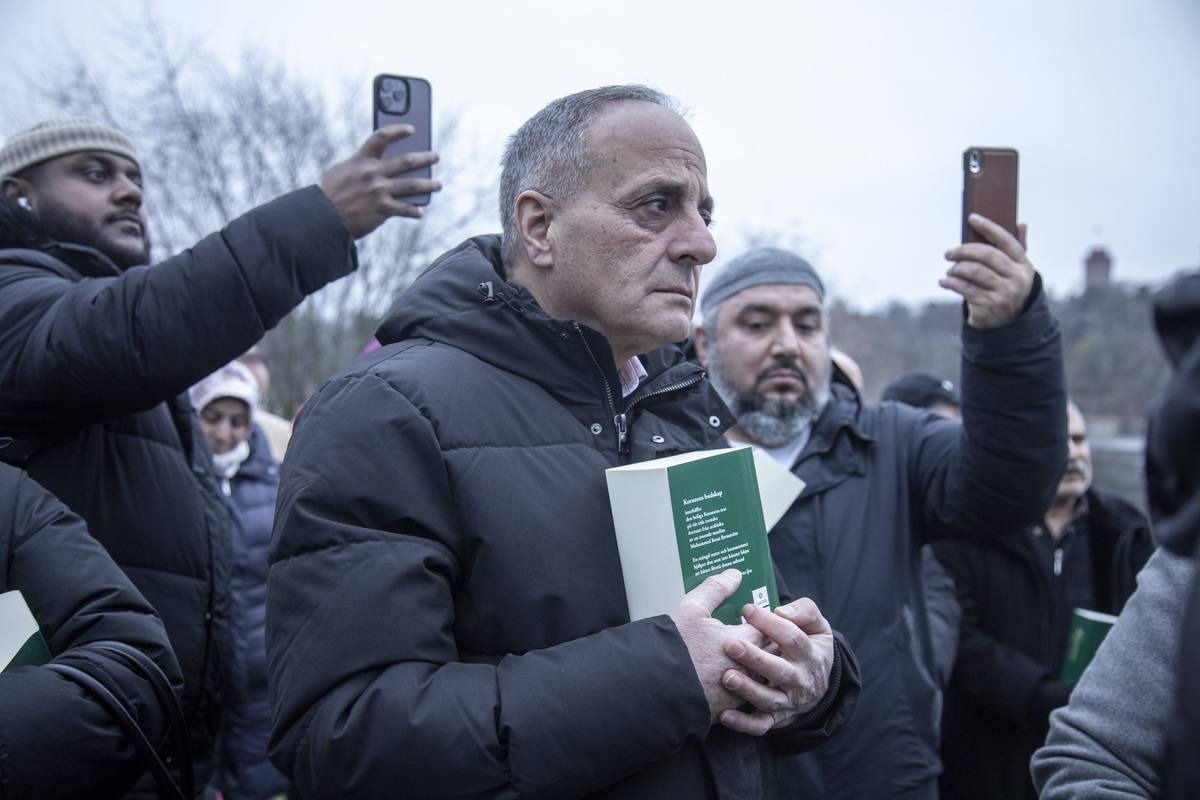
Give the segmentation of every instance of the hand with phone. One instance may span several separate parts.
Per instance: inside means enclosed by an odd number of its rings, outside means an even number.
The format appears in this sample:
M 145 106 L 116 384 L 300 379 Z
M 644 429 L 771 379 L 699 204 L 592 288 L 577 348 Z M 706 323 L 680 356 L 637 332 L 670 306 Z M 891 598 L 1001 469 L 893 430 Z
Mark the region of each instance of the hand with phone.
M 967 323 L 973 327 L 981 329 L 998 328 L 1011 322 L 1023 311 L 1033 286 L 1035 271 L 1025 252 L 1023 242 L 994 222 L 978 214 L 968 216 L 969 226 L 988 243 L 967 243 L 952 249 L 945 254 L 945 258 L 954 263 L 939 282 L 941 286 L 962 296 L 967 303 Z M 1018 229 L 1024 239 L 1024 225 Z
M 424 177 L 414 177 L 410 172 L 431 166 L 438 161 L 438 153 L 430 151 L 409 152 L 387 157 L 383 156 L 389 145 L 414 135 L 413 125 L 398 124 L 381 127 L 373 133 L 353 156 L 330 167 L 322 176 L 320 186 L 329 198 L 355 239 L 360 238 L 373 231 L 391 217 L 421 218 L 422 210 L 408 200 L 414 196 L 426 195 L 442 190 L 440 182 Z
M 1011 149 L 989 148 L 970 148 L 964 153 L 963 228 L 963 244 L 945 253 L 946 259 L 955 262 L 938 284 L 957 293 L 967 302 L 967 324 L 980 329 L 997 328 L 1012 322 L 1024 309 L 1033 286 L 1035 271 L 1025 252 L 1025 225 L 1017 225 L 1017 152 Z

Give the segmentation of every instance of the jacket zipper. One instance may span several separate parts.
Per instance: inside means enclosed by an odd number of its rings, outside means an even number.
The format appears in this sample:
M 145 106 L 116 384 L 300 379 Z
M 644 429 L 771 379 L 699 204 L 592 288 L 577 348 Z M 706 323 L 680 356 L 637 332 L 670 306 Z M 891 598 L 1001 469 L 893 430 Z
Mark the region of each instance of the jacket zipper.
M 609 412 L 612 416 L 617 436 L 618 453 L 622 464 L 628 463 L 628 429 L 627 418 L 624 413 L 617 414 L 613 390 L 601 365 L 591 349 L 581 328 L 578 323 L 572 323 L 573 327 L 601 378 L 605 391 L 605 399 Z
M 601 378 L 605 389 L 605 397 L 608 409 L 612 415 L 617 438 L 618 454 L 622 464 L 628 464 L 631 458 L 631 444 L 629 436 L 629 413 L 640 403 L 650 398 L 676 392 L 694 385 L 703 380 L 705 374 L 701 371 L 688 378 L 643 394 L 636 396 L 627 403 L 623 412 L 618 413 L 615 402 L 615 395 L 604 371 L 586 339 L 578 323 L 573 323 L 574 329 L 578 335 Z

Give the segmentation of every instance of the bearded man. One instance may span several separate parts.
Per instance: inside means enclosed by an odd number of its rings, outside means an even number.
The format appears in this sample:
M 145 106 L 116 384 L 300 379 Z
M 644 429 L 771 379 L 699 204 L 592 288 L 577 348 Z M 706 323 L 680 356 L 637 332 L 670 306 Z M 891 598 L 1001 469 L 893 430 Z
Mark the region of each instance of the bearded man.
M 940 284 L 964 296 L 962 424 L 897 402 L 868 407 L 830 363 L 831 341 L 824 286 L 814 267 L 794 253 L 772 248 L 755 249 L 727 264 L 704 293 L 695 341 L 697 355 L 738 421 L 726 438 L 763 448 L 807 483 L 802 493 L 770 535 L 775 563 L 792 591 L 812 598 L 854 643 L 862 664 L 862 694 L 856 715 L 841 734 L 818 751 L 788 759 L 781 780 L 784 797 L 865 798 L 936 798 L 939 770 L 933 705 L 935 688 L 919 661 L 933 659 L 921 577 L 921 545 L 935 538 L 999 536 L 1038 520 L 1050 503 L 1066 455 L 1064 378 L 1059 328 L 1049 310 L 1041 284 L 1019 241 L 986 219 L 974 216 L 971 223 L 991 244 L 965 244 L 945 254 L 954 264 Z

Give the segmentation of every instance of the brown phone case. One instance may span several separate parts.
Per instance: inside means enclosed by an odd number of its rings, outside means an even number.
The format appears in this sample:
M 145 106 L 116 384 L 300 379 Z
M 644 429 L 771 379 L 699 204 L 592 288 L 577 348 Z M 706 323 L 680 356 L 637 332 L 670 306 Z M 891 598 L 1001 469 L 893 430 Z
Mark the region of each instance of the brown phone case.
M 967 149 L 963 155 L 962 243 L 987 242 L 967 224 L 968 214 L 977 213 L 998 224 L 1017 238 L 1017 218 L 1018 154 L 1014 148 L 999 148 L 973 147 Z

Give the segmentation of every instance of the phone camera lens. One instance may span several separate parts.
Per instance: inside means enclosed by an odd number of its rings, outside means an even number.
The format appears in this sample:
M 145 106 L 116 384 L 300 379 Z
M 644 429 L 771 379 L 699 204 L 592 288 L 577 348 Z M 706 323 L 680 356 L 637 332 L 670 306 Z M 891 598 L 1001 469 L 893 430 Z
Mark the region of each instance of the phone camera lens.
M 978 150 L 971 150 L 968 155 L 968 169 L 971 174 L 976 174 L 980 173 L 982 169 L 981 154 Z
M 379 104 L 386 113 L 401 114 L 408 112 L 409 102 L 408 87 L 406 81 L 391 78 L 380 81 Z

